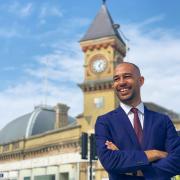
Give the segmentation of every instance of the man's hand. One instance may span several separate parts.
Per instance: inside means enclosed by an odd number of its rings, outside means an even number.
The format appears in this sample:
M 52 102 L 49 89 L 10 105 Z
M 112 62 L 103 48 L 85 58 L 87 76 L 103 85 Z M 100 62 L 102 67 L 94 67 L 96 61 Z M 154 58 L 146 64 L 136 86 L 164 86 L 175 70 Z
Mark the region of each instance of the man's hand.
M 149 161 L 150 162 L 151 162 L 167 157 L 168 153 L 164 151 L 156 150 L 146 150 L 148 151 L 144 151 Z M 119 148 L 114 144 L 112 142 L 107 140 L 105 143 L 105 144 L 107 147 L 107 149 L 114 150 L 112 151 L 119 150 Z
M 114 150 L 112 151 L 119 150 L 119 149 L 116 145 L 111 142 L 107 140 L 105 143 L 105 144 L 107 147 L 107 149 Z M 140 170 L 137 171 L 137 176 L 144 176 L 142 171 Z M 130 174 L 132 174 L 131 172 Z M 128 174 L 128 173 L 127 172 L 127 174 Z
M 167 157 L 168 153 L 164 151 L 156 150 L 146 150 L 148 151 L 144 151 L 150 163 L 151 162 Z
M 119 150 L 117 146 L 111 142 L 107 140 L 105 143 L 105 145 L 108 147 L 106 148 L 114 151 L 115 150 Z

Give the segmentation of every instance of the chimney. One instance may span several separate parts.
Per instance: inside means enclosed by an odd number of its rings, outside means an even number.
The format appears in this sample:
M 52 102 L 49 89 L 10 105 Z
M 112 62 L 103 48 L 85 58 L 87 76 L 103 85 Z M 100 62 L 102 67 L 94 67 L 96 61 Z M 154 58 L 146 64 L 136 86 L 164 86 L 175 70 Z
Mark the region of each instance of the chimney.
M 68 106 L 64 104 L 58 103 L 55 107 L 56 114 L 55 129 L 63 127 L 67 125 L 68 123 L 68 112 L 69 108 Z

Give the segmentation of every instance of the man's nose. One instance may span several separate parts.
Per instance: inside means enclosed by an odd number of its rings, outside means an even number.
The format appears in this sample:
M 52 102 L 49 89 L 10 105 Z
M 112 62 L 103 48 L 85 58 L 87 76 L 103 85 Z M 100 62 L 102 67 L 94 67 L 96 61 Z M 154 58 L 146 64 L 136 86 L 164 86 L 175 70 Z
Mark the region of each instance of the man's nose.
M 126 82 L 124 78 L 122 76 L 119 80 L 119 85 L 122 86 L 125 84 L 126 84 Z

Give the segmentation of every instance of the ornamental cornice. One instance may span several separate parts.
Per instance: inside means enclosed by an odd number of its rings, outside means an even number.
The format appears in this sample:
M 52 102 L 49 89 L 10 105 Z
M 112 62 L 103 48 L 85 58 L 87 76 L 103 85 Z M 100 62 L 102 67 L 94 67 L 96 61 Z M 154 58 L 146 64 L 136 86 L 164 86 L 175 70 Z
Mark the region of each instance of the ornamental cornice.
M 125 56 L 126 52 L 127 51 L 123 48 L 119 46 L 114 42 L 104 42 L 100 44 L 93 44 L 85 45 L 82 47 L 82 51 L 85 52 L 89 51 L 87 50 L 91 51 L 103 49 L 108 49 L 106 48 L 110 47 L 117 51 L 124 56 Z
M 83 52 L 85 52 L 89 50 L 91 51 L 95 50 L 99 50 L 103 48 L 104 49 L 106 49 L 114 44 L 115 43 L 109 42 L 105 42 L 107 43 L 95 44 L 87 45 L 82 47 Z
M 74 151 L 75 152 L 80 152 L 80 139 L 75 139 L 77 140 L 71 140 L 54 144 L 50 144 L 33 148 L 26 149 L 14 152 L 12 151 L 5 153 L 7 152 L 0 154 L 0 161 L 18 160 L 26 159 L 39 156 L 45 155 L 50 153 L 55 152 L 55 154 L 59 153 L 70 152 Z
M 107 81 L 103 82 L 103 81 L 101 82 L 97 82 L 91 83 L 93 82 L 89 83 L 85 82 L 81 84 L 78 84 L 78 85 L 82 90 L 84 92 L 88 92 L 102 90 L 108 90 L 113 89 L 112 87 L 113 81 Z

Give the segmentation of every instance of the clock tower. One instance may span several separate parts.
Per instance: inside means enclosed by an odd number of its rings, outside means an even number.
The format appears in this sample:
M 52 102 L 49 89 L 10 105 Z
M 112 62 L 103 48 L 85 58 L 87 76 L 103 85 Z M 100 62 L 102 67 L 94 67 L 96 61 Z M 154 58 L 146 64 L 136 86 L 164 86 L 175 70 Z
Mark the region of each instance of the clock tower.
M 104 2 L 95 18 L 87 31 L 84 36 L 80 41 L 81 48 L 84 54 L 84 82 L 79 85 L 82 90 L 84 94 L 84 111 L 81 117 L 79 117 L 79 124 L 85 124 L 86 130 L 93 130 L 94 126 L 97 116 L 98 116 L 116 108 L 118 104 L 118 100 L 114 91 L 112 88 L 114 69 L 116 65 L 123 61 L 126 54 L 126 46 L 120 35 L 118 31 L 119 25 L 114 23 L 109 12 L 105 3 Z

